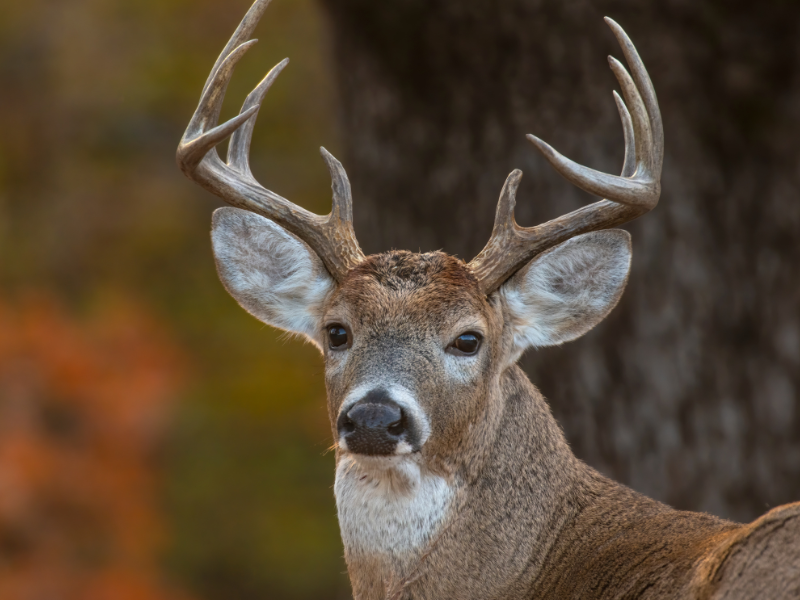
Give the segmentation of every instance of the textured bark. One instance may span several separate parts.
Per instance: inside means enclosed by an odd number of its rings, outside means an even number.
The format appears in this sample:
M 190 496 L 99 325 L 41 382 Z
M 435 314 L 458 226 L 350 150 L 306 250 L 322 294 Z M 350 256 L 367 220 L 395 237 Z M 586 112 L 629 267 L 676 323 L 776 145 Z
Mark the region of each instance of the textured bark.
M 517 166 L 526 173 L 518 195 L 517 222 L 531 226 L 594 200 L 563 182 L 523 137 L 533 132 L 576 161 L 617 174 L 622 165 L 623 137 L 611 94 L 616 82 L 605 64 L 606 53 L 622 57 L 601 17 L 612 16 L 629 32 L 651 74 L 665 118 L 666 151 L 662 200 L 657 209 L 629 226 L 634 238 L 634 264 L 626 295 L 607 321 L 579 342 L 526 356 L 523 365 L 548 398 L 577 455 L 607 474 L 675 507 L 709 511 L 733 519 L 750 520 L 770 506 L 800 498 L 800 286 L 798 282 L 800 215 L 800 9 L 795 2 L 668 1 L 490 0 L 322 0 L 330 19 L 340 92 L 345 161 L 354 189 L 356 235 L 367 253 L 396 248 L 430 250 L 440 248 L 470 260 L 489 238 L 497 198 L 505 176 Z

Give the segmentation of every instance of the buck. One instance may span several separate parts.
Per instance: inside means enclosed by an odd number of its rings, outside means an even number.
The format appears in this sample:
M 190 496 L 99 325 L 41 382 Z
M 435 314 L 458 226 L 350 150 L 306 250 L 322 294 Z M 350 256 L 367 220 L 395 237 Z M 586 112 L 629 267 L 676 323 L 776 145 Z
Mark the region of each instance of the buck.
M 256 0 L 214 65 L 177 153 L 183 173 L 233 206 L 215 211 L 212 223 L 212 243 L 221 283 L 245 310 L 265 323 L 305 337 L 323 352 L 329 415 L 336 447 L 335 499 L 353 593 L 357 599 L 690 598 L 800 598 L 800 503 L 778 507 L 747 526 L 703 514 L 678 511 L 603 477 L 572 454 L 544 399 L 515 363 L 526 349 L 558 345 L 578 338 L 600 322 L 617 303 L 627 282 L 631 257 L 630 234 L 610 228 L 644 215 L 658 203 L 663 152 L 663 128 L 655 92 L 641 59 L 623 29 L 606 18 L 631 70 L 609 58 L 623 95 L 614 94 L 624 130 L 625 154 L 621 177 L 604 174 L 576 164 L 534 136 L 527 137 L 562 176 L 584 190 L 605 199 L 533 228 L 519 227 L 514 220 L 515 195 L 522 173 L 513 171 L 502 188 L 490 241 L 469 264 L 440 251 L 421 254 L 398 251 L 364 257 L 353 232 L 350 186 L 342 165 L 322 148 L 332 178 L 333 208 L 325 218 L 311 213 L 259 185 L 250 172 L 248 154 L 256 116 L 267 91 L 288 61 L 280 62 L 248 96 L 239 115 L 217 126 L 224 94 L 236 63 L 255 41 L 247 41 L 270 0 Z M 227 160 L 221 161 L 214 147 L 230 136 Z

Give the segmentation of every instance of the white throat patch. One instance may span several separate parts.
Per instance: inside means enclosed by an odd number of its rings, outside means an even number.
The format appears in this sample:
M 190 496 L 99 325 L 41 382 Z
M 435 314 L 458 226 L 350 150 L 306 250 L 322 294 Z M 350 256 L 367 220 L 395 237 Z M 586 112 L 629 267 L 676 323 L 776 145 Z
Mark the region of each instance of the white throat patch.
M 337 469 L 334 489 L 341 532 L 344 545 L 349 552 L 365 555 L 387 555 L 398 558 L 414 553 L 427 545 L 437 531 L 447 513 L 454 495 L 454 489 L 440 476 L 423 473 L 413 457 L 401 456 L 375 458 L 361 457 L 357 461 L 351 456 L 346 455 L 341 458 Z

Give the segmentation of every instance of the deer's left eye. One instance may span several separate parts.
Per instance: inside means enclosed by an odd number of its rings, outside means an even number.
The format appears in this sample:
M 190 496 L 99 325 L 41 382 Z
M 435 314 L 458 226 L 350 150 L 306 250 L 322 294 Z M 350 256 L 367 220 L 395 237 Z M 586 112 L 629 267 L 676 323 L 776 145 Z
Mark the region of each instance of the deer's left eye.
M 462 334 L 454 340 L 447 350 L 452 354 L 464 356 L 474 355 L 479 348 L 482 340 L 482 336 L 475 332 L 467 332 Z

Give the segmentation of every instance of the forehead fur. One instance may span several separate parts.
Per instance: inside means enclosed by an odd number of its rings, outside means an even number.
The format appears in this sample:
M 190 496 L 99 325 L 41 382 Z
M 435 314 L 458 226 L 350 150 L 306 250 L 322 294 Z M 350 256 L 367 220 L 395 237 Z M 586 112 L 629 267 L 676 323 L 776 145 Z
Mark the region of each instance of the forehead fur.
M 404 251 L 394 251 L 368 257 L 348 274 L 340 289 L 340 298 L 360 304 L 374 304 L 381 297 L 413 297 L 418 300 L 423 296 L 426 302 L 418 308 L 436 312 L 437 307 L 447 307 L 455 304 L 480 309 L 486 306 L 486 297 L 480 290 L 477 279 L 461 260 L 442 252 L 434 252 L 421 254 Z

